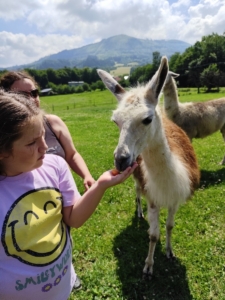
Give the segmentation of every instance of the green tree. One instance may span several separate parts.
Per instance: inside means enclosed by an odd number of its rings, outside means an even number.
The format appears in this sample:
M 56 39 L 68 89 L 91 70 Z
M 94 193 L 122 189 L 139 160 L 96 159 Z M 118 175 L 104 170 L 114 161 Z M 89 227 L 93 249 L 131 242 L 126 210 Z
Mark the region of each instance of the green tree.
M 207 66 L 213 63 L 217 64 L 218 69 L 222 71 L 223 70 L 224 72 L 224 64 L 220 64 L 225 61 L 225 35 L 219 35 L 215 33 L 212 34 L 207 36 L 203 36 L 202 39 L 202 43 L 201 41 L 203 52 L 203 58 L 204 56 L 203 63 Z
M 202 85 L 207 87 L 207 92 L 210 92 L 212 88 L 217 88 L 218 91 L 221 83 L 221 79 L 220 81 L 221 76 L 220 72 L 217 66 L 217 64 L 210 64 L 209 67 L 205 68 L 201 74 L 200 73 L 200 78 Z
M 90 91 L 91 89 L 89 85 L 90 84 L 85 83 L 82 85 L 83 91 Z
M 175 72 L 176 74 L 179 65 L 181 64 L 179 62 L 181 58 L 181 54 L 178 52 L 177 52 L 175 53 L 170 57 L 169 62 L 169 67 L 170 71 Z
M 186 49 L 184 53 L 182 54 L 175 53 L 170 60 L 170 70 L 171 70 L 181 75 L 179 79 L 180 86 L 184 86 L 193 85 L 199 88 L 203 80 L 200 80 L 200 76 L 205 68 L 207 68 L 212 64 L 216 64 L 219 71 L 221 72 L 225 72 L 225 35 L 220 35 L 213 33 L 207 36 L 203 36 L 201 41 L 196 42 L 194 45 Z
M 86 66 L 83 70 L 82 68 L 82 80 L 87 83 L 90 84 L 91 82 L 91 69 L 87 67 Z
M 97 89 L 100 89 L 102 91 L 106 89 L 105 85 L 104 84 L 101 80 L 98 80 L 96 83 Z
M 97 85 L 96 82 L 92 83 L 90 86 L 92 91 L 95 91 L 97 89 Z
M 77 86 L 75 90 L 76 93 L 83 93 L 84 91 L 82 86 Z
M 69 80 L 70 82 L 70 77 L 68 73 L 68 68 L 65 68 L 57 70 L 56 71 L 58 84 L 68 84 Z
M 56 83 L 57 81 L 57 75 L 55 70 L 51 68 L 48 68 L 46 71 L 48 79 L 49 82 Z

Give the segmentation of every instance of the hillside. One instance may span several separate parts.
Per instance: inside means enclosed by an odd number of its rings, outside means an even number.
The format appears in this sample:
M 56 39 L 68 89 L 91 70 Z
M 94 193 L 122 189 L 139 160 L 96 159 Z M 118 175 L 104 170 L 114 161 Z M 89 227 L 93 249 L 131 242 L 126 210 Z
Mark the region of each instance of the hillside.
M 14 66 L 7 69 L 20 69 L 24 68 L 45 69 L 50 68 L 57 69 L 65 67 L 75 67 L 79 68 L 88 67 L 95 67 L 108 68 L 113 67 L 115 63 L 124 64 L 135 62 L 141 65 L 152 62 L 152 53 L 156 51 L 160 52 L 161 55 L 166 55 L 168 58 L 176 52 L 182 53 L 191 45 L 185 42 L 177 40 L 156 40 L 140 39 L 123 35 L 118 35 L 103 40 L 97 43 L 70 50 L 65 50 L 55 54 L 50 55 L 30 64 L 18 66 Z

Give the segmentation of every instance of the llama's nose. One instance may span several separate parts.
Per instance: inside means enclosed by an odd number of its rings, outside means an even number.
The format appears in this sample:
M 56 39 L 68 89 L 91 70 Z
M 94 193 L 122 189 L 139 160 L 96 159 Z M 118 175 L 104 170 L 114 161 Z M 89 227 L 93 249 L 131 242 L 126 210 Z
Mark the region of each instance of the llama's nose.
M 125 169 L 131 165 L 131 161 L 130 156 L 118 156 L 120 157 L 115 156 L 114 164 L 115 164 L 116 169 L 120 171 L 121 172 L 125 170 Z

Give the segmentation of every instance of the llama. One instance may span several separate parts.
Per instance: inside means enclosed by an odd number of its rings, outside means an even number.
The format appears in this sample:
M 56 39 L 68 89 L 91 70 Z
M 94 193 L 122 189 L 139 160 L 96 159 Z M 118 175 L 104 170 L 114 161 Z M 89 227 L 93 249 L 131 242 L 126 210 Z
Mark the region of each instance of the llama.
M 180 103 L 178 96 L 176 83 L 173 78 L 177 77 L 179 75 L 169 71 L 163 90 L 164 98 L 164 107 L 165 113 L 169 119 L 175 123 L 184 130 L 192 142 L 192 138 L 203 138 L 208 136 L 220 130 L 225 142 L 225 98 L 216 99 L 204 102 L 186 103 Z M 221 164 L 225 164 L 225 155 L 221 163 Z
M 111 75 L 102 70 L 98 70 L 99 75 L 106 86 L 115 96 L 119 103 L 117 109 L 113 112 L 112 119 L 120 129 L 120 134 L 118 144 L 114 152 L 114 162 L 116 169 L 122 172 L 135 161 L 140 158 L 139 165 L 134 172 L 135 181 L 137 180 L 142 193 L 147 198 L 148 218 L 150 227 L 148 231 L 150 240 L 148 253 L 143 270 L 144 275 L 151 278 L 153 274 L 154 255 L 155 247 L 160 235 L 159 218 L 160 208 L 165 206 L 168 210 L 168 215 L 166 223 L 166 254 L 168 258 L 174 257 L 171 241 L 172 230 L 174 226 L 174 220 L 175 214 L 179 206 L 192 196 L 199 183 L 199 170 L 195 154 L 191 143 L 184 131 L 175 124 L 169 120 L 162 114 L 158 105 L 158 98 L 167 75 L 168 69 L 168 62 L 166 57 L 163 57 L 158 70 L 152 79 L 147 85 L 141 86 L 125 91 Z

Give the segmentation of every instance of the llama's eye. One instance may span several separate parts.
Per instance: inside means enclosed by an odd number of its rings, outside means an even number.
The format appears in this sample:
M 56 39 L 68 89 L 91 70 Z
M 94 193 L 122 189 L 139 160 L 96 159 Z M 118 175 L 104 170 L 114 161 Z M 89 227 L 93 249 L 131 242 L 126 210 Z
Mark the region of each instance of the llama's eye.
M 150 116 L 146 118 L 141 122 L 145 125 L 147 125 L 151 123 L 152 121 L 152 117 L 151 118 Z

